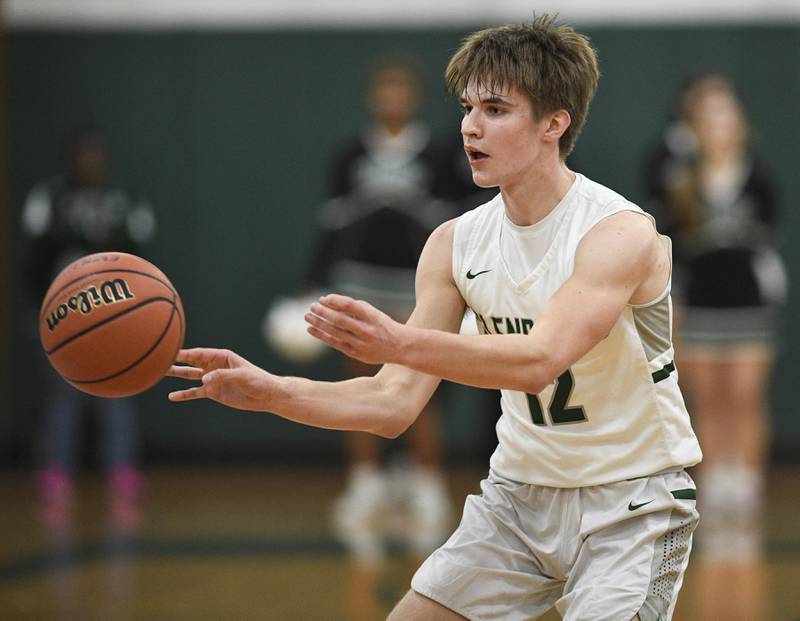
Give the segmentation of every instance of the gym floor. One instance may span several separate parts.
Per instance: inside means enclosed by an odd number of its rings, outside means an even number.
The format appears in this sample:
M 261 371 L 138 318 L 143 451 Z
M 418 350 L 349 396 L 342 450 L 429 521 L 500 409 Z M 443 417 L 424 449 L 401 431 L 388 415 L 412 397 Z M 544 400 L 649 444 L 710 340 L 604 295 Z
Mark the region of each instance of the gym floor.
M 367 566 L 350 560 L 330 529 L 330 506 L 345 484 L 342 469 L 326 467 L 170 467 L 148 470 L 144 513 L 138 526 L 121 529 L 112 524 L 107 510 L 105 479 L 91 472 L 79 477 L 76 513 L 70 530 L 49 532 L 38 523 L 31 476 L 17 471 L 0 471 L 0 621 L 134 621 L 194 621 L 198 619 L 337 621 L 367 621 L 382 619 L 406 589 L 419 559 L 406 556 L 401 545 L 393 545 L 386 562 Z M 699 553 L 693 555 L 674 620 L 800 621 L 800 525 L 796 522 L 800 503 L 800 470 L 776 469 L 770 475 L 766 513 L 766 547 L 763 561 L 744 563 L 711 562 Z M 465 496 L 477 490 L 483 471 L 473 468 L 450 468 L 449 487 L 459 512 Z M 545 621 L 558 619 L 557 613 L 549 612 Z

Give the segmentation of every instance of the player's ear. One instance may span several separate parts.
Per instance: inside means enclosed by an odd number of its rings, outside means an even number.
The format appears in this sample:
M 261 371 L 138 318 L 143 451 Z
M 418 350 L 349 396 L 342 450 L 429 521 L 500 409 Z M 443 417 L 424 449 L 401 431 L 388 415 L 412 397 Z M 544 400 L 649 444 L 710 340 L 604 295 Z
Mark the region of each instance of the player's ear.
M 545 142 L 558 142 L 563 134 L 571 124 L 571 115 L 565 110 L 561 109 L 551 113 L 548 115 L 548 120 L 544 135 Z

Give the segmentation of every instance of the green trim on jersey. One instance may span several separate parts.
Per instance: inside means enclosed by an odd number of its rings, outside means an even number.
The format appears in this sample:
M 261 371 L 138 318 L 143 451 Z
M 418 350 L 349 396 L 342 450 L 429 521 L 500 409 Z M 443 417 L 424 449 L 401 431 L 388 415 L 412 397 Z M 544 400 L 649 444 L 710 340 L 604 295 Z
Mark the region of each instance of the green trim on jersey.
M 669 376 L 675 369 L 674 361 L 670 361 L 661 369 L 657 371 L 652 373 L 653 382 L 656 383 L 668 378 Z

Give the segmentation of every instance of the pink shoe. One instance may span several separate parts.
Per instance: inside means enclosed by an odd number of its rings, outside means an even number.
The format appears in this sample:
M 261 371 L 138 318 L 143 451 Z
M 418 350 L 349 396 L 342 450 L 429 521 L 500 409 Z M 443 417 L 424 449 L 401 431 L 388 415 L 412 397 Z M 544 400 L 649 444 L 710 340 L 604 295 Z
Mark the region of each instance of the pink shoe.
M 110 475 L 111 497 L 111 509 L 114 526 L 119 530 L 126 531 L 135 529 L 140 525 L 142 517 L 142 499 L 144 487 L 144 478 L 140 471 L 130 466 L 123 466 L 113 470 Z
M 55 467 L 44 469 L 38 472 L 36 476 L 38 499 L 39 504 L 37 514 L 40 523 L 47 528 L 55 532 L 66 532 L 71 528 L 74 505 L 74 485 L 70 475 L 65 469 Z

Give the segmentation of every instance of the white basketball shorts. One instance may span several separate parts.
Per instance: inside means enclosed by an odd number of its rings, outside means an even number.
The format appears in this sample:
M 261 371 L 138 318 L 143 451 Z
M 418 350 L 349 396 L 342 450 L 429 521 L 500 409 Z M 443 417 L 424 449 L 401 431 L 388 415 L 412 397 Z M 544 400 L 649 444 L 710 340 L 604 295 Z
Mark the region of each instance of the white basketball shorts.
M 698 522 L 695 485 L 687 472 L 680 470 L 605 485 L 570 489 L 544 487 L 510 481 L 492 472 L 481 484 L 482 494 L 467 497 L 461 523 L 449 540 L 426 560 L 412 579 L 412 589 L 473 621 L 528 621 L 536 619 L 553 606 L 567 621 L 630 621 L 637 613 L 642 621 L 670 620 L 690 554 L 692 534 Z

